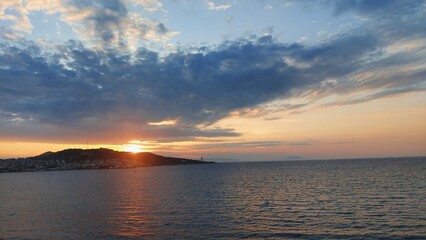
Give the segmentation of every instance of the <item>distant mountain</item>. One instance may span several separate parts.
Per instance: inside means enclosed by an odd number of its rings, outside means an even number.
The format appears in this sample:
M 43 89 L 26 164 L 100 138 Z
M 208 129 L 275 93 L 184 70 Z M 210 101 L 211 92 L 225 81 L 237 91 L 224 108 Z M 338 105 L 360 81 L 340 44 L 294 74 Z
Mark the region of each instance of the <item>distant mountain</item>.
M 68 149 L 56 152 L 47 152 L 37 156 L 25 158 L 0 160 L 0 172 L 11 172 L 34 171 L 66 170 L 81 169 L 105 169 L 130 168 L 151 166 L 172 165 L 199 164 L 214 163 L 212 162 L 170 157 L 166 157 L 147 152 L 133 153 L 116 151 L 109 149 L 101 148 L 99 149 L 90 149 L 86 150 L 80 149 Z

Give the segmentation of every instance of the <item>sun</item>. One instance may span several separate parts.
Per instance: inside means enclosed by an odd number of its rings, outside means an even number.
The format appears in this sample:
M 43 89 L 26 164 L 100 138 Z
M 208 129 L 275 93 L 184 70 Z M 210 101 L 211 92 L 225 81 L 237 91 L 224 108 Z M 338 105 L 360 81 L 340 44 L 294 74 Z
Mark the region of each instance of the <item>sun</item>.
M 123 145 L 122 149 L 127 152 L 136 153 L 142 152 L 143 150 L 143 146 L 135 144 L 125 144 L 127 145 Z

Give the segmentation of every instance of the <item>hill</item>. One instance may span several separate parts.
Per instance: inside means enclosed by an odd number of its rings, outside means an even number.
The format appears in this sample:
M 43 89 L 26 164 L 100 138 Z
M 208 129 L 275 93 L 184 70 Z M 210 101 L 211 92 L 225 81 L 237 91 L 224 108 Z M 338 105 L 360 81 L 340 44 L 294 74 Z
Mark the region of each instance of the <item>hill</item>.
M 85 150 L 81 149 L 68 149 L 56 152 L 47 152 L 37 156 L 25 158 L 0 160 L 0 172 L 11 172 L 34 171 L 68 170 L 79 169 L 105 169 L 128 168 L 169 165 L 200 164 L 213 163 L 195 160 L 162 156 L 147 152 L 133 153 L 116 151 L 109 149 L 101 148 L 99 149 L 89 149 Z

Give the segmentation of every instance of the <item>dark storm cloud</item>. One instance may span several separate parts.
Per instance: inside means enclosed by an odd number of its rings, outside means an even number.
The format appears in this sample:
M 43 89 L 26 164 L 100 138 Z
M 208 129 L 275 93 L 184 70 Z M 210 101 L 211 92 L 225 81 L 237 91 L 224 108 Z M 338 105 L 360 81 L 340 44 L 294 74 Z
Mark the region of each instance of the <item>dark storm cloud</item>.
M 410 25 L 404 19 L 392 22 L 392 26 L 384 22 L 378 22 L 379 28 L 371 27 L 362 31 L 355 31 L 338 36 L 326 42 L 311 46 L 296 44 L 284 44 L 277 42 L 269 35 L 253 39 L 241 39 L 226 42 L 216 47 L 205 47 L 189 51 L 182 50 L 162 57 L 157 52 L 142 48 L 131 54 L 125 54 L 114 48 L 98 51 L 85 47 L 81 42 L 71 41 L 50 51 L 45 50 L 34 42 L 21 40 L 19 45 L 3 42 L 0 47 L 0 136 L 5 138 L 79 141 L 83 138 L 93 141 L 122 142 L 130 139 L 189 140 L 198 137 L 223 137 L 240 135 L 232 129 L 207 129 L 201 126 L 207 126 L 227 116 L 233 111 L 256 107 L 272 100 L 298 96 L 323 97 L 334 94 L 346 94 L 369 90 L 376 90 L 369 96 L 342 101 L 333 104 L 353 104 L 402 93 L 425 90 L 424 45 L 420 45 L 416 51 L 404 51 L 394 54 L 389 53 L 385 48 L 392 44 L 414 39 L 424 39 L 424 26 L 416 23 L 426 19 L 424 14 L 414 16 L 417 21 Z M 103 40 L 110 41 L 109 35 L 103 35 L 103 29 L 113 31 L 120 22 L 120 16 L 127 13 L 120 1 L 104 1 L 102 7 L 118 13 L 106 16 L 100 13 L 93 17 L 99 26 L 99 33 Z M 353 77 L 364 72 L 376 73 L 382 71 L 388 74 L 374 74 L 363 82 L 354 81 Z M 155 126 L 148 123 L 175 120 L 176 125 Z M 303 108 L 307 103 L 281 105 L 283 109 Z M 82 1 L 74 3 L 82 8 L 98 6 Z M 408 70 L 391 72 L 385 68 L 397 69 L 404 65 Z M 155 25 L 159 32 L 164 30 L 164 25 Z M 395 31 L 402 26 L 407 26 L 405 30 Z

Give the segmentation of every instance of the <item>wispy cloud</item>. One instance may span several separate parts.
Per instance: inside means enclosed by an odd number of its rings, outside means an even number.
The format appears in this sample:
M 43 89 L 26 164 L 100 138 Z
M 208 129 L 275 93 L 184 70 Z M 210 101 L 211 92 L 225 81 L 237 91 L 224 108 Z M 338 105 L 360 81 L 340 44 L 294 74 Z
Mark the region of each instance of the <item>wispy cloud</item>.
M 217 143 L 199 144 L 195 146 L 193 146 L 196 150 L 197 148 L 202 149 L 222 149 L 227 148 L 225 149 L 246 148 L 265 148 L 281 146 L 301 146 L 301 147 L 315 144 L 316 141 L 308 140 L 306 141 L 251 141 L 231 142 Z
M 157 122 L 149 122 L 148 125 L 157 126 L 175 125 L 176 124 L 178 120 L 176 119 L 172 120 L 165 120 Z
M 162 9 L 162 3 L 157 0 L 127 0 L 126 2 L 129 4 L 135 4 L 143 7 L 146 11 L 153 12 L 157 11 L 161 9 Z
M 208 9 L 210 10 L 221 11 L 229 9 L 234 3 L 235 2 L 230 2 L 221 4 L 217 4 L 212 1 L 209 1 L 208 4 Z

